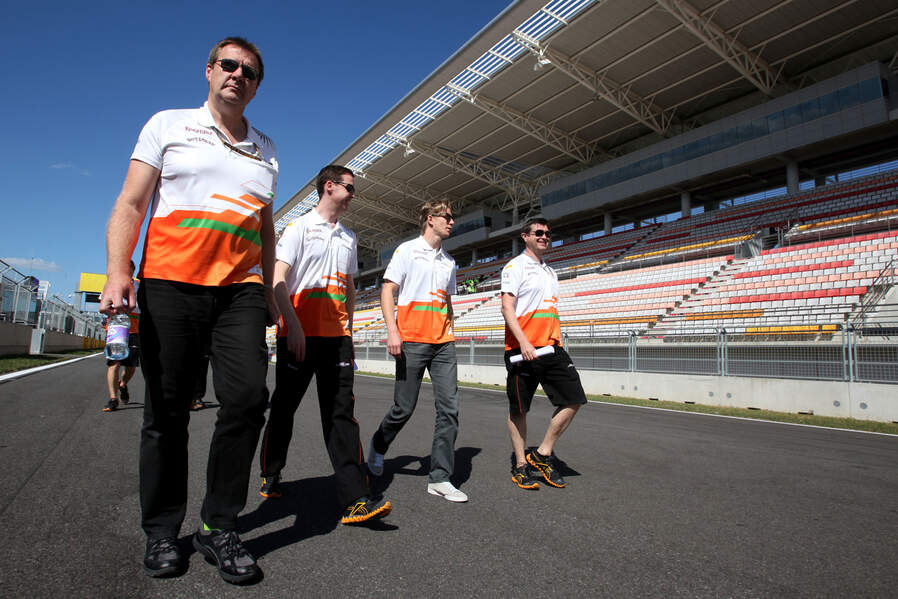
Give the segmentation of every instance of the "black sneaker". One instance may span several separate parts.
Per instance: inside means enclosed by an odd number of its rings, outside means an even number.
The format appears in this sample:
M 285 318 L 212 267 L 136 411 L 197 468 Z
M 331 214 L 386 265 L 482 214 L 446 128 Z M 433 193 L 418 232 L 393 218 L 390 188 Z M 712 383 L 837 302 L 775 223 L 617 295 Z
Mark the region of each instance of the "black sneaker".
M 120 399 L 122 404 L 127 405 L 130 399 L 129 392 L 126 385 L 124 385 L 119 387 L 119 391 Z
M 145 572 L 148 576 L 156 578 L 166 578 L 180 575 L 184 572 L 186 564 L 178 546 L 175 537 L 166 537 L 157 539 L 148 539 L 143 563 Z
M 273 475 L 275 476 L 262 477 L 262 483 L 259 492 L 260 495 L 265 498 L 280 498 L 284 495 L 280 483 L 280 479 L 279 475 Z
M 110 399 L 107 404 L 103 409 L 104 412 L 111 412 L 116 410 L 118 406 L 118 402 L 119 403 L 117 399 Z
M 538 490 L 539 486 L 538 480 L 529 464 L 524 464 L 524 465 L 512 468 L 512 481 L 518 486 L 523 489 L 532 490 Z
M 221 577 L 227 582 L 234 584 L 242 584 L 251 582 L 261 576 L 261 570 L 256 563 L 255 559 L 244 547 L 236 531 L 232 530 L 214 530 L 204 535 L 199 529 L 193 537 L 193 546 L 210 563 L 217 566 Z
M 552 486 L 559 488 L 565 487 L 565 483 L 563 478 L 557 469 L 557 464 L 554 455 L 544 456 L 535 449 L 526 452 L 526 458 L 529 463 L 541 473 L 547 483 Z
M 345 525 L 358 524 L 371 520 L 383 518 L 392 512 L 392 504 L 388 501 L 382 501 L 378 502 L 367 497 L 362 497 L 349 505 L 341 518 L 341 523 Z

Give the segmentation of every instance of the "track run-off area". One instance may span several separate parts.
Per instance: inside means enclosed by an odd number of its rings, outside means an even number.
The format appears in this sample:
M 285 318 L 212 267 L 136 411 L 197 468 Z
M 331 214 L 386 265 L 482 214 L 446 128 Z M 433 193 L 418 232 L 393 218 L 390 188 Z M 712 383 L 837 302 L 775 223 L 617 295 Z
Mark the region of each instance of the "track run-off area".
M 566 489 L 521 490 L 511 483 L 505 393 L 462 387 L 454 483 L 471 497 L 467 504 L 453 504 L 425 492 L 434 414 L 431 388 L 424 384 L 417 410 L 386 456 L 384 475 L 371 484 L 395 504 L 392 515 L 370 527 L 340 526 L 330 464 L 323 444 L 313 384 L 299 409 L 285 477 L 286 497 L 264 501 L 257 493 L 258 465 L 238 530 L 264 571 L 264 580 L 249 588 L 231 587 L 197 554 L 191 553 L 189 570 L 179 578 L 153 581 L 142 573 L 144 537 L 139 524 L 137 462 L 143 395 L 141 373 L 131 382 L 131 405 L 105 414 L 105 368 L 101 357 L 92 357 L 0 383 L 0 564 L 0 597 L 284 597 L 311 596 L 414 597 L 583 596 L 610 597 L 892 597 L 898 578 L 898 437 L 595 403 L 583 407 L 555 449 L 565 464 Z M 181 536 L 184 542 L 196 528 L 205 479 L 205 461 L 217 410 L 213 407 L 190 415 L 190 503 Z M 356 411 L 364 447 L 392 400 L 392 379 L 356 376 Z M 536 398 L 529 420 L 531 446 L 541 438 L 552 409 L 546 398 Z M 215 403 L 210 379 L 206 400 Z M 269 390 L 274 384 L 274 367 L 269 368 Z

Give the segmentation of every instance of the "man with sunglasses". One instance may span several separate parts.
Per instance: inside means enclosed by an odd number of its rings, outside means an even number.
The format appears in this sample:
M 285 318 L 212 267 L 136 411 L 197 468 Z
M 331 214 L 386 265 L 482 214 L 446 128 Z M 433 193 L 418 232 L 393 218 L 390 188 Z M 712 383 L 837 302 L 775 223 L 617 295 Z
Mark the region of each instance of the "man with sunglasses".
M 220 405 L 209 453 L 200 529 L 193 538 L 195 548 L 218 567 L 222 579 L 238 585 L 258 579 L 261 571 L 236 534 L 236 518 L 245 505 L 251 465 L 267 402 L 265 325 L 278 315 L 271 290 L 274 256 L 273 202 L 278 171 L 275 145 L 242 116 L 256 92 L 264 74 L 260 50 L 242 38 L 228 37 L 212 47 L 205 70 L 208 87 L 207 103 L 197 109 L 160 111 L 150 119 L 140 133 L 121 192 L 115 204 L 107 230 L 107 278 L 101 310 L 107 314 L 126 312 L 139 301 L 141 312 L 142 365 L 146 389 L 140 448 L 140 494 L 143 528 L 147 536 L 144 570 L 151 577 L 178 576 L 186 570 L 186 557 L 177 541 L 187 508 L 188 423 L 197 372 L 204 348 L 210 351 L 216 395 Z M 136 295 L 128 275 L 128 262 L 148 209 L 150 217 L 139 275 L 142 283 Z
M 317 206 L 288 225 L 277 244 L 274 272 L 275 293 L 281 312 L 282 324 L 277 342 L 276 387 L 271 399 L 270 411 L 260 450 L 262 481 L 260 493 L 265 498 L 280 498 L 283 493 L 280 481 L 293 431 L 294 415 L 313 377 L 316 381 L 320 415 L 325 444 L 335 473 L 338 500 L 343 511 L 341 524 L 358 524 L 385 517 L 392 509 L 390 502 L 371 498 L 364 466 L 358 424 L 354 417 L 352 319 L 355 300 L 354 279 L 358 271 L 357 237 L 338 220 L 348 209 L 355 192 L 353 171 L 343 166 L 329 165 L 319 172 L 316 183 L 319 200 Z
M 443 199 L 424 203 L 420 209 L 421 236 L 401 244 L 397 247 L 385 272 L 381 296 L 382 308 L 387 330 L 388 352 L 397 359 L 393 406 L 387 413 L 372 438 L 368 456 L 368 468 L 376 476 L 382 475 L 384 455 L 415 409 L 425 368 L 429 371 L 433 386 L 436 414 L 427 492 L 453 502 L 465 502 L 469 498 L 449 481 L 454 469 L 454 448 L 458 427 L 458 397 L 456 349 L 452 327 L 453 314 L 451 298 L 457 286 L 455 261 L 442 249 L 442 240 L 449 237 L 454 220 L 450 204 Z M 394 296 L 398 291 L 398 316 Z
M 551 235 L 547 220 L 534 217 L 525 223 L 520 233 L 526 249 L 503 268 L 501 282 L 502 304 L 501 310 L 505 323 L 507 386 L 510 413 L 507 424 L 514 452 L 515 464 L 512 469 L 512 481 L 522 489 L 538 489 L 537 472 L 551 486 L 561 488 L 566 486 L 553 453 L 555 444 L 586 400 L 579 376 L 567 352 L 563 349 L 557 305 L 559 294 L 557 274 L 542 258 L 550 246 Z M 541 384 L 555 408 L 547 431 L 539 447 L 525 451 L 527 429 L 526 416 L 536 389 Z

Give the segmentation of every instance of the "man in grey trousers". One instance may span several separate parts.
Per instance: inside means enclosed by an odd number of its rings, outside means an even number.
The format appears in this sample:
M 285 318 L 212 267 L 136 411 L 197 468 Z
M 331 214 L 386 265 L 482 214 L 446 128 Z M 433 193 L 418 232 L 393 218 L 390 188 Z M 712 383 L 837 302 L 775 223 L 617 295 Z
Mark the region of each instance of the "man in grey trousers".
M 444 200 L 426 202 L 420 209 L 421 236 L 398 246 L 385 272 L 381 298 L 382 309 L 387 329 L 389 353 L 396 358 L 396 376 L 393 405 L 374 434 L 368 454 L 368 468 L 374 476 L 383 474 L 384 454 L 414 411 L 425 369 L 429 371 L 433 384 L 436 414 L 428 492 L 453 502 L 465 502 L 469 498 L 449 481 L 454 468 L 454 447 L 458 426 L 457 359 L 452 324 L 451 296 L 456 287 L 456 266 L 454 260 L 442 249 L 441 242 L 450 235 L 454 220 L 450 203 Z M 398 290 L 398 310 L 394 295 Z

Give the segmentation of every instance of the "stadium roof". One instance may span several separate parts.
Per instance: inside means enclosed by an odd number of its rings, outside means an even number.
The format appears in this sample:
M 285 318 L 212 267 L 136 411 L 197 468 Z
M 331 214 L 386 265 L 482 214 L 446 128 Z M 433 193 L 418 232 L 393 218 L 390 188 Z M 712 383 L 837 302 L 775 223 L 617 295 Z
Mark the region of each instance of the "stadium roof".
M 871 61 L 898 64 L 898 6 L 891 0 L 556 0 L 522 0 L 512 4 L 332 161 L 354 169 L 359 190 L 344 221 L 358 233 L 361 247 L 373 251 L 417 233 L 416 205 L 427 198 L 448 197 L 459 203 L 461 213 L 477 205 L 503 211 L 516 210 L 521 217 L 539 211 L 539 187 L 552 179 L 576 172 L 719 119 Z M 313 179 L 275 213 L 278 231 L 316 204 L 317 200 Z

